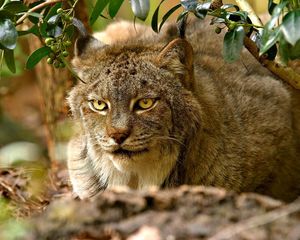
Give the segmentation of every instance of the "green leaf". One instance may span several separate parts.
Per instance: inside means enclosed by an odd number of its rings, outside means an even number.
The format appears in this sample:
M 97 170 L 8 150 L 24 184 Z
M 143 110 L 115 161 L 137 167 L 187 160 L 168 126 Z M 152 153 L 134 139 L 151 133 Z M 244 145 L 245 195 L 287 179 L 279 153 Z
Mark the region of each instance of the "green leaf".
M 13 50 L 16 46 L 16 43 L 18 34 L 15 27 L 13 23 L 10 19 L 0 19 L 0 44 L 2 44 L 5 48 Z
M 40 25 L 39 27 L 39 31 L 42 37 L 44 38 L 48 37 L 47 32 L 48 25 L 47 22 L 43 21 Z
M 97 0 L 95 7 L 94 7 L 89 20 L 91 25 L 93 25 L 97 19 L 101 14 L 102 12 L 109 2 L 109 0 Z
M 269 14 L 273 14 L 272 13 L 274 9 L 277 5 L 277 4 L 272 1 L 274 0 L 268 0 L 268 10 Z
M 71 39 L 72 38 L 74 34 L 75 26 L 74 25 L 70 25 L 66 27 L 64 31 L 64 32 L 69 39 Z
M 47 36 L 50 36 L 55 38 L 61 36 L 63 33 L 63 28 L 59 27 L 61 26 L 55 25 L 50 25 L 52 26 L 48 27 L 46 31 L 47 31 Z
M 277 28 L 273 31 L 269 31 L 268 29 L 263 29 L 263 31 L 261 39 L 259 55 L 261 55 L 265 53 L 274 45 L 275 45 L 280 36 L 280 30 L 281 29 Z
M 246 23 L 247 22 L 248 14 L 247 12 L 243 11 L 238 11 L 236 12 L 228 12 L 228 14 L 226 16 L 227 19 L 233 19 L 231 20 L 235 19 L 231 16 L 236 16 L 240 17 L 240 20 Z
M 181 12 L 177 18 L 176 22 L 178 22 L 188 14 L 189 12 L 185 10 L 184 12 L 183 10 L 182 14 Z
M 44 19 L 46 20 L 44 21 L 47 21 L 53 16 L 57 14 L 57 9 L 61 8 L 62 7 L 62 3 L 60 2 L 61 3 L 57 3 L 52 7 L 51 7 L 49 11 Z
M 8 11 L 4 10 L 0 10 L 0 21 L 4 19 L 11 19 L 9 20 L 14 21 L 15 19 L 15 15 L 12 13 Z
M 147 17 L 150 9 L 150 4 L 149 0 L 132 0 L 130 1 L 132 10 L 135 16 L 140 19 L 144 21 Z
M 5 1 L 6 0 L 0 0 L 0 8 L 2 6 Z
M 154 13 L 152 17 L 151 24 L 151 28 L 152 26 L 153 31 L 158 32 L 158 21 L 159 9 L 161 5 L 165 0 L 161 0 L 160 4 L 159 4 Z
M 9 49 L 5 49 L 4 52 L 4 57 L 6 64 L 8 68 L 12 73 L 16 73 L 16 69 L 14 57 L 14 51 Z
M 121 6 L 124 1 L 125 0 L 112 0 L 109 2 L 108 11 L 108 12 L 111 18 L 114 18 L 119 10 Z
M 26 63 L 26 67 L 27 69 L 31 69 L 43 58 L 48 55 L 51 51 L 51 49 L 49 47 L 45 46 L 43 47 L 38 49 L 33 52 L 29 57 Z
M 300 59 L 300 41 L 299 39 L 293 47 L 292 45 L 289 52 L 289 56 L 291 60 Z
M 181 7 L 181 4 L 179 4 L 177 5 L 172 8 L 163 16 L 162 21 L 159 26 L 158 32 L 159 31 L 160 31 L 162 27 L 165 22 L 172 14 L 173 13 L 179 8 Z
M 277 21 L 278 21 L 283 9 L 284 9 L 288 2 L 286 1 L 283 2 L 277 5 L 274 9 L 272 13 L 272 17 L 271 18 L 266 24 L 264 28 L 270 30 L 272 30 L 275 25 L 276 25 Z
M 235 8 L 236 11 L 239 11 L 239 7 L 233 4 L 225 4 L 221 6 L 221 9 L 227 10 L 225 9 Z
M 289 43 L 285 41 L 286 40 L 282 37 L 279 42 L 279 53 L 281 62 L 284 62 L 282 63 L 287 64 L 289 57 Z
M 38 23 L 39 19 L 38 21 L 39 18 L 43 18 L 43 15 L 39 13 L 35 12 L 21 12 L 16 14 L 17 16 L 21 16 L 25 14 L 27 14 L 30 18 L 31 16 L 31 20 L 32 22 L 32 18 L 37 19 L 37 21 Z
M 293 46 L 287 42 L 283 37 L 279 42 L 279 52 L 281 61 L 286 64 L 290 58 L 291 60 L 300 59 L 300 40 L 296 42 L 297 43 Z
M 239 58 L 241 50 L 242 50 L 243 46 L 243 41 L 245 36 L 245 32 L 243 27 L 242 26 L 238 26 L 232 30 L 227 32 L 224 37 L 223 50 L 223 55 L 224 59 L 228 62 L 233 62 Z
M 22 12 L 26 12 L 28 9 L 29 8 L 22 3 L 23 2 L 17 1 L 11 1 L 13 2 L 8 2 L 3 8 L 3 9 L 15 14 L 18 13 Z
M 286 40 L 293 45 L 297 44 L 296 43 L 300 38 L 300 9 L 294 11 L 292 11 L 287 14 L 283 19 L 281 27 L 281 30 Z

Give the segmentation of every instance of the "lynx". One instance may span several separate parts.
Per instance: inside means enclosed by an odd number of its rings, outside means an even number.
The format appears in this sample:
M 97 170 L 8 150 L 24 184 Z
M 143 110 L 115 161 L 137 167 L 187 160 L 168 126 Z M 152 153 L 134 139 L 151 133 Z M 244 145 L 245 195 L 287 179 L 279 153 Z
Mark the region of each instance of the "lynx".
M 77 135 L 69 142 L 68 163 L 69 172 L 74 191 L 81 199 L 91 197 L 102 190 L 116 186 L 127 186 L 134 189 L 146 189 L 151 186 L 166 187 L 174 187 L 182 184 L 216 186 L 238 192 L 251 191 L 262 193 L 285 200 L 293 200 L 300 191 L 300 109 L 299 93 L 277 79 L 261 66 L 245 51 L 240 60 L 232 64 L 225 63 L 222 57 L 222 41 L 207 24 L 195 21 L 188 25 L 185 39 L 176 37 L 176 27 L 170 23 L 161 34 L 156 35 L 147 27 L 138 25 L 135 31 L 133 25 L 125 22 L 116 23 L 98 35 L 103 41 L 91 36 L 79 38 L 75 47 L 75 56 L 72 62 L 75 70 L 83 81 L 78 83 L 69 93 L 68 101 L 74 120 L 77 124 Z

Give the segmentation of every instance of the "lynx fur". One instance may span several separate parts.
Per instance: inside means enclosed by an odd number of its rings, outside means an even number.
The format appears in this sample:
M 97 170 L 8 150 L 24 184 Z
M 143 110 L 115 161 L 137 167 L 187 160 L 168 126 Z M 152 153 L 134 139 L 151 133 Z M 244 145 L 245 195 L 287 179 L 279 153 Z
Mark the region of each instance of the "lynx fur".
M 195 21 L 187 26 L 186 39 L 176 38 L 176 27 L 170 23 L 160 35 L 156 35 L 147 27 L 138 24 L 135 31 L 133 23 L 119 22 L 109 26 L 107 30 L 97 35 L 82 38 L 77 41 L 73 63 L 74 69 L 85 83 L 79 82 L 69 93 L 68 101 L 74 120 L 77 124 L 77 135 L 69 142 L 68 163 L 69 172 L 74 191 L 81 198 L 88 198 L 105 189 L 115 186 L 128 186 L 135 189 L 145 189 L 151 186 L 172 187 L 182 184 L 215 186 L 239 192 L 246 191 L 260 192 L 284 200 L 292 200 L 298 195 L 300 187 L 300 110 L 299 93 L 277 79 L 261 66 L 245 51 L 240 60 L 232 64 L 225 63 L 222 56 L 222 40 L 208 24 Z M 142 101 L 153 103 L 150 109 L 141 109 L 136 105 Z M 105 110 L 97 111 L 91 107 L 91 102 L 106 105 Z

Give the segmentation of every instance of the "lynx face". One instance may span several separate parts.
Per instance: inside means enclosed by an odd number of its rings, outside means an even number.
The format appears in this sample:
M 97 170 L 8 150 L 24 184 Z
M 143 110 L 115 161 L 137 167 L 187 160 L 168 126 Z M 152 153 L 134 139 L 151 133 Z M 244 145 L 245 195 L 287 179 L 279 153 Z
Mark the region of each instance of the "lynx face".
M 164 86 L 157 86 L 160 76 L 155 76 L 150 74 L 147 76 L 139 76 L 136 69 L 130 73 L 126 68 L 138 64 L 127 62 L 118 62 L 117 67 L 107 66 L 101 68 L 97 79 L 93 79 L 93 84 L 87 87 L 85 94 L 82 98 L 82 107 L 83 124 L 95 151 L 100 151 L 111 159 L 114 165 L 121 171 L 133 165 L 137 161 L 142 161 L 149 155 L 155 153 L 159 159 L 160 145 L 166 145 L 170 140 L 174 138 L 172 131 L 172 121 L 171 106 L 164 91 Z M 148 66 L 144 63 L 144 67 L 155 68 L 148 63 Z M 137 68 L 141 66 L 134 66 Z
M 192 127 L 196 127 L 198 119 L 195 119 L 198 105 L 193 109 L 192 101 L 196 102 L 191 94 L 184 86 L 178 74 L 162 67 L 157 60 L 159 52 L 155 49 L 138 49 L 134 47 L 123 48 L 102 46 L 94 50 L 93 55 L 83 54 L 73 61 L 74 65 L 85 84 L 80 83 L 70 93 L 69 101 L 73 114 L 81 121 L 88 152 L 94 171 L 109 185 L 126 185 L 133 174 L 141 178 L 149 178 L 148 183 L 139 183 L 137 187 L 144 185 L 160 185 L 168 175 L 175 164 L 180 150 L 184 145 L 183 140 Z M 123 180 L 112 180 L 115 170 L 123 174 Z M 178 72 L 184 71 L 184 65 L 179 62 L 177 65 L 173 62 Z

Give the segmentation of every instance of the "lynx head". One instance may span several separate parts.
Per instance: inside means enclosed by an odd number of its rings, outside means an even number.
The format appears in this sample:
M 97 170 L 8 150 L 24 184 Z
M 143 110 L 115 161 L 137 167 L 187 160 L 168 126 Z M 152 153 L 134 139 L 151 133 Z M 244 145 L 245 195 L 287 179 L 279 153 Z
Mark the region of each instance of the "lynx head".
M 137 43 L 129 43 L 125 45 L 114 45 L 108 46 L 89 36 L 78 40 L 76 45 L 75 56 L 73 63 L 75 69 L 80 77 L 85 83 L 79 82 L 70 92 L 68 100 L 73 116 L 81 123 L 82 135 L 85 139 L 95 173 L 99 175 L 103 184 L 114 185 L 125 184 L 140 188 L 148 184 L 160 185 L 168 176 L 178 160 L 181 149 L 185 148 L 189 137 L 200 126 L 201 120 L 199 115 L 200 107 L 192 92 L 194 82 L 193 73 L 193 55 L 191 45 L 185 39 L 175 39 L 164 47 L 159 44 L 155 46 L 142 46 Z M 140 179 L 136 184 L 130 183 L 132 176 L 136 176 Z M 141 178 L 145 179 L 149 178 L 147 183 L 143 183 Z M 116 179 L 118 174 L 125 179 Z

